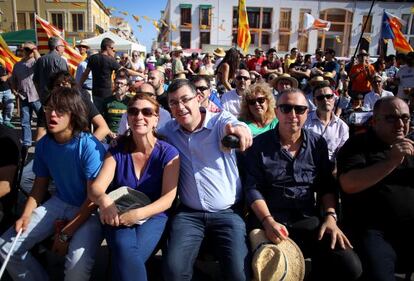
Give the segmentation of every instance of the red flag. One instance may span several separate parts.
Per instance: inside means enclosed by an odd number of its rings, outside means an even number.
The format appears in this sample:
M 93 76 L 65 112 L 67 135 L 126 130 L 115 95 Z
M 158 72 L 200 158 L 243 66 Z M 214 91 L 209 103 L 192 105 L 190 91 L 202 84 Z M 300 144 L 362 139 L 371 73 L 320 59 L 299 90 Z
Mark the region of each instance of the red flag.
M 1 35 L 0 33 L 0 64 L 2 64 L 7 70 L 10 74 L 12 71 L 15 63 L 16 63 L 21 60 L 20 59 L 20 58 L 14 55 Z
M 56 27 L 51 24 L 45 20 L 36 15 L 36 30 L 38 49 L 41 54 L 47 53 L 49 49 L 47 43 L 49 38 L 53 36 L 58 37 L 62 40 L 65 47 L 65 50 L 63 56 L 66 59 L 71 73 L 74 73 L 79 63 L 83 61 L 82 57 L 78 51 L 71 47 L 69 43 L 65 41 L 62 32 Z

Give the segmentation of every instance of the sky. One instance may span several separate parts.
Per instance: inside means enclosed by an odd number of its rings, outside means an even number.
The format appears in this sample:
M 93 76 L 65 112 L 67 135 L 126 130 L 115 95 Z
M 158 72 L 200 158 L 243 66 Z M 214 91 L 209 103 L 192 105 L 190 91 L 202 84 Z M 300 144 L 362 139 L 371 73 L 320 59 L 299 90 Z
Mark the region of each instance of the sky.
M 133 28 L 135 36 L 141 44 L 147 46 L 147 52 L 151 50 L 152 41 L 157 38 L 158 33 L 153 24 L 152 21 L 147 21 L 141 17 L 145 15 L 151 19 L 159 20 L 161 15 L 160 11 L 165 9 L 168 0 L 101 0 L 107 8 L 112 7 L 116 9 L 112 11 L 112 16 L 121 17 L 128 21 L 131 27 Z M 135 15 L 140 17 L 139 22 L 136 21 L 131 15 Z M 119 12 L 128 12 L 128 17 L 122 14 Z M 142 31 L 140 31 L 138 25 L 142 25 Z

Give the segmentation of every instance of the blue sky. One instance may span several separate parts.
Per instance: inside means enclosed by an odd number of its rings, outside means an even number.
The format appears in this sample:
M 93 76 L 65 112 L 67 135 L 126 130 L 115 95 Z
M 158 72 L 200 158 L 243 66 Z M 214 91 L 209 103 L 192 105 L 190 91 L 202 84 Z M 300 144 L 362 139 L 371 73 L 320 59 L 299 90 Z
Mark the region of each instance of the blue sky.
M 141 43 L 147 47 L 147 51 L 150 51 L 151 49 L 152 40 L 157 38 L 157 32 L 152 22 L 153 21 L 149 22 L 141 17 L 144 15 L 152 19 L 158 20 L 160 17 L 160 11 L 166 7 L 167 0 L 101 0 L 107 7 L 112 7 L 117 10 L 112 11 L 112 16 L 122 17 L 129 22 L 130 26 L 133 28 L 135 36 Z M 140 16 L 139 22 L 136 22 L 132 16 L 133 15 Z M 138 25 L 142 25 L 142 32 L 139 31 Z M 120 11 L 128 13 L 128 16 L 121 14 Z

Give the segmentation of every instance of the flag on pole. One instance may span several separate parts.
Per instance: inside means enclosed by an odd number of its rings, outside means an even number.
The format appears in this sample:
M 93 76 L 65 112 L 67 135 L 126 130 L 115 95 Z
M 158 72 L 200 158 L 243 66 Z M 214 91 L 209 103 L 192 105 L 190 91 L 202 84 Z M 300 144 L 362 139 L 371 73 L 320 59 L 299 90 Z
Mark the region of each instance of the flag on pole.
M 315 19 L 311 14 L 307 13 L 305 13 L 304 16 L 304 29 L 307 30 L 322 30 L 329 31 L 331 24 L 331 22 L 319 19 Z
M 66 59 L 71 73 L 75 73 L 74 72 L 79 64 L 83 59 L 79 52 L 71 47 L 69 43 L 65 41 L 64 37 L 61 31 L 57 28 L 37 15 L 36 16 L 36 32 L 38 49 L 41 54 L 45 54 L 49 51 L 48 46 L 48 39 L 53 36 L 58 37 L 61 39 L 65 47 L 65 50 L 63 56 Z
M 237 42 L 238 46 L 242 49 L 245 54 L 248 50 L 250 45 L 251 39 L 248 20 L 247 12 L 246 7 L 246 0 L 239 0 L 238 7 L 238 23 Z
M 20 62 L 20 58 L 14 55 L 12 51 L 11 51 L 1 35 L 0 33 L 0 64 L 2 64 L 7 70 L 10 74 L 12 72 L 15 62 L 16 64 L 19 60 Z
M 399 52 L 406 54 L 413 51 L 412 47 L 402 33 L 401 28 L 405 23 L 403 20 L 387 12 L 384 12 L 382 20 L 382 25 L 381 38 L 385 40 L 388 39 L 392 39 L 393 44 L 395 49 Z

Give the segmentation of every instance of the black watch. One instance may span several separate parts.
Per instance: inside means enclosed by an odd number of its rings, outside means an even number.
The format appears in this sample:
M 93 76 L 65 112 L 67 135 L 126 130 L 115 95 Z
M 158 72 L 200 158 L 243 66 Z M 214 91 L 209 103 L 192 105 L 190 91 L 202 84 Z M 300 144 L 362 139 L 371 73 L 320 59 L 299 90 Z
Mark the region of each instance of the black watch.
M 60 232 L 58 236 L 59 241 L 63 243 L 67 243 L 71 238 L 71 236 L 62 232 Z
M 331 216 L 336 220 L 334 221 L 338 221 L 338 217 L 336 213 L 337 212 L 331 211 L 327 211 L 329 212 L 325 212 L 325 217 L 330 216 Z

